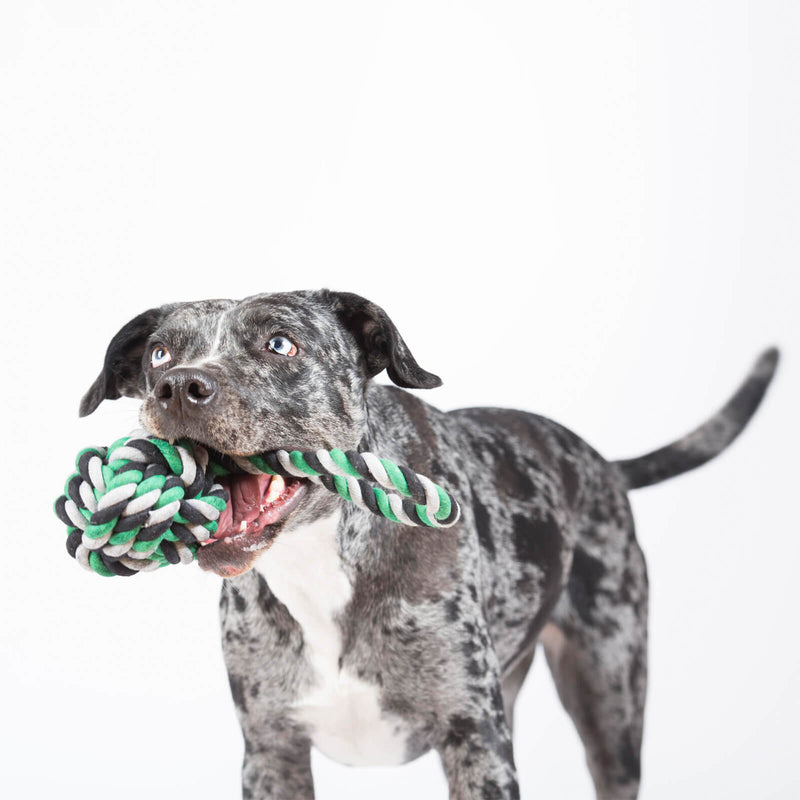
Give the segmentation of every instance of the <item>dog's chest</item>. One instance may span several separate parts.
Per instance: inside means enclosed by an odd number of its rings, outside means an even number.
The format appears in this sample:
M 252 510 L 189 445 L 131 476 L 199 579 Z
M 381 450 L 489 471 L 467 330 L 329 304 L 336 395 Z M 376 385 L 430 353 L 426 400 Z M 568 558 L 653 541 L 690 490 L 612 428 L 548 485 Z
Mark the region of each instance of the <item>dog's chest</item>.
M 342 637 L 337 618 L 352 597 L 352 586 L 341 565 L 336 539 L 340 516 L 339 512 L 304 528 L 278 537 L 273 546 L 255 563 L 271 590 L 286 607 L 302 628 L 306 655 L 314 674 L 314 684 L 294 702 L 295 718 L 307 726 L 314 745 L 333 760 L 352 765 L 402 764 L 407 760 L 406 744 L 408 729 L 404 722 L 381 710 L 379 687 L 361 680 L 346 668 L 340 669 Z

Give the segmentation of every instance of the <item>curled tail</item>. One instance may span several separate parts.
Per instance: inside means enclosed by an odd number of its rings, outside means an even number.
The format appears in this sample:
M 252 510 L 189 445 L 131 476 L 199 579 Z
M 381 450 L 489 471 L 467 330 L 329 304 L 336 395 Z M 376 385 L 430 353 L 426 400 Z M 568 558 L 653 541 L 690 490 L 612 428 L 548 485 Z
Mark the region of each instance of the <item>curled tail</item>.
M 780 357 L 777 348 L 770 348 L 761 355 L 744 382 L 730 399 L 716 414 L 694 431 L 673 443 L 640 457 L 614 462 L 623 474 L 630 489 L 645 487 L 671 478 L 702 465 L 720 453 L 740 434 L 758 408 L 775 372 Z

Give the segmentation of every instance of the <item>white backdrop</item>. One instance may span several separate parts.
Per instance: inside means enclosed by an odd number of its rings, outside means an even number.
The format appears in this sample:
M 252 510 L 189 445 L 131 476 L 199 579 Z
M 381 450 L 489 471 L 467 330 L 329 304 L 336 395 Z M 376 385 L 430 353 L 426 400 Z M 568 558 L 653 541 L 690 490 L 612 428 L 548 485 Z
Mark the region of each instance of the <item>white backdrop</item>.
M 111 441 L 135 425 L 135 402 L 106 403 L 87 420 L 77 420 L 77 401 L 98 373 L 108 338 L 135 313 L 165 301 L 325 286 L 359 292 L 387 308 L 424 367 L 442 375 L 446 385 L 425 397 L 443 408 L 492 403 L 545 413 L 574 429 L 610 458 L 635 455 L 671 440 L 711 414 L 737 385 L 761 347 L 777 342 L 785 352 L 777 381 L 752 426 L 727 454 L 703 470 L 632 496 L 652 585 L 651 674 L 644 752 L 643 798 L 791 798 L 800 793 L 797 765 L 800 655 L 796 630 L 798 388 L 797 260 L 800 253 L 800 113 L 798 106 L 800 7 L 794 0 L 722 0 L 511 2 L 423 0 L 313 2 L 5 0 L 0 11 L 0 258 L 4 276 L 3 506 L 7 514 L 0 582 L 0 783 L 10 798 L 238 797 L 242 747 L 217 640 L 217 580 L 193 567 L 111 582 L 83 572 L 63 552 L 63 528 L 50 511 L 78 448 Z M 592 795 L 579 743 L 557 700 L 541 654 L 521 695 L 515 746 L 524 797 L 580 798 Z M 347 769 L 314 755 L 318 798 L 446 798 L 446 788 L 435 755 L 399 769 Z

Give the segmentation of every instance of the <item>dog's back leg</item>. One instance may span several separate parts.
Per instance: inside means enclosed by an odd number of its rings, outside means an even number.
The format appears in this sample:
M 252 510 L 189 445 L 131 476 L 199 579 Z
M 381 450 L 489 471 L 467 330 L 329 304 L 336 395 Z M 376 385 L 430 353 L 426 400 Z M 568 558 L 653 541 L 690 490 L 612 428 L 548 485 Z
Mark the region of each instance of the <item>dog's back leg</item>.
M 607 530 L 577 546 L 569 582 L 540 638 L 562 703 L 575 724 L 585 749 L 587 761 L 599 800 L 630 800 L 637 797 L 640 777 L 640 754 L 646 685 L 647 581 L 644 559 L 631 530 L 618 538 Z M 606 548 L 612 543 L 624 543 L 615 559 Z M 602 562 L 594 547 L 605 550 Z
M 532 664 L 535 652 L 535 642 L 529 649 L 520 656 L 512 667 L 504 676 L 502 680 L 502 694 L 506 717 L 509 728 L 513 734 L 514 714 L 514 706 L 517 696 L 528 673 Z

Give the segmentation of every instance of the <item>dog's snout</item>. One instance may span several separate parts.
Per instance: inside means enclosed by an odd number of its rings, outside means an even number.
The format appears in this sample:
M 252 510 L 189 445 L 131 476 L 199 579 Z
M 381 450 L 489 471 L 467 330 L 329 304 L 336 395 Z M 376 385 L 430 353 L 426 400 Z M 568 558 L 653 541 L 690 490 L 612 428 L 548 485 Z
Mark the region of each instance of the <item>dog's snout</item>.
M 154 387 L 154 394 L 163 410 L 171 414 L 183 412 L 189 414 L 200 413 L 213 406 L 218 394 L 218 385 L 214 377 L 207 372 L 197 369 L 174 368 L 164 373 Z

